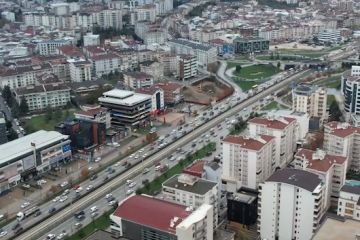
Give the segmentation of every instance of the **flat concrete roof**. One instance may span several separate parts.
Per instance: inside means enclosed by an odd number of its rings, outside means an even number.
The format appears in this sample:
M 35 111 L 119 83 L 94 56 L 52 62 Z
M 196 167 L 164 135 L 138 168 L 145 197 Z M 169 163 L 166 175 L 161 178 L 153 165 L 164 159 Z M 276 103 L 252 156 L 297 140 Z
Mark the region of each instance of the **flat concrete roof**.
M 132 106 L 145 101 L 150 100 L 151 100 L 151 95 L 137 93 L 130 91 L 115 89 L 112 90 L 104 93 L 102 98 L 101 96 L 98 100 L 103 103 L 108 103 L 118 105 Z
M 356 234 L 360 234 L 360 222 L 355 220 L 347 219 L 344 222 L 330 218 L 327 218 L 317 233 L 314 235 L 313 240 L 340 240 L 338 239 L 345 240 L 353 240 L 357 238 L 355 238 Z
M 38 149 L 56 142 L 62 140 L 67 140 L 68 136 L 55 131 L 49 131 L 41 130 L 25 136 L 6 143 L 0 145 L 0 165 L 9 161 L 13 159 L 32 152 L 34 147 L 30 144 L 35 143 L 35 148 Z

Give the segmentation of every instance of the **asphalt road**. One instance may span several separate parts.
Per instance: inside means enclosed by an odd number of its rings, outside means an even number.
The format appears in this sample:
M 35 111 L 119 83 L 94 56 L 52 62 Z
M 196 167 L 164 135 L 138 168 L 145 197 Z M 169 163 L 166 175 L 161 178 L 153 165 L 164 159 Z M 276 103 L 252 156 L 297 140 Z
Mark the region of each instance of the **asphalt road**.
M 19 126 L 17 126 L 12 116 L 12 114 L 9 108 L 5 102 L 4 98 L 0 95 L 0 109 L 6 116 L 6 118 L 7 120 L 12 122 L 12 127 L 15 131 L 16 132 L 20 131 Z M 18 133 L 18 136 L 21 137 L 24 135 L 22 133 Z
M 17 237 L 16 239 L 37 239 L 51 230 L 67 219 L 71 218 L 74 213 L 82 209 L 85 209 L 90 206 L 99 199 L 103 198 L 106 194 L 115 190 L 127 180 L 135 177 L 142 173 L 144 167 L 152 167 L 154 163 L 167 157 L 178 148 L 182 147 L 213 127 L 222 122 L 227 118 L 235 114 L 239 113 L 242 109 L 247 107 L 261 99 L 262 99 L 300 77 L 305 71 L 301 71 L 282 81 L 251 97 L 227 111 L 203 124 L 175 142 L 148 158 L 141 164 L 135 166 L 114 179 L 108 182 L 100 188 L 96 189 L 87 196 L 61 211 L 55 214 L 46 220 L 39 223 L 35 226 Z

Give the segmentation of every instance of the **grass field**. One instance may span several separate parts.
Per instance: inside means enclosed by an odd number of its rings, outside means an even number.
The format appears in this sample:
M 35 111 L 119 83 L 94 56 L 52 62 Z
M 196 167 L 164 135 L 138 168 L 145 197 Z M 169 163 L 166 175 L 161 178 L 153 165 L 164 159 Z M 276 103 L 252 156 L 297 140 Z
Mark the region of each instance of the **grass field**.
M 330 106 L 333 101 L 336 101 L 336 99 L 334 95 L 327 95 L 327 106 Z
M 254 85 L 259 84 L 255 81 L 251 81 L 241 80 L 234 79 L 234 81 L 243 91 L 247 91 L 251 89 Z
M 278 103 L 279 102 L 273 101 L 271 102 L 262 108 L 261 110 L 268 111 L 275 109 L 288 109 L 288 107 Z
M 46 114 L 41 115 L 33 117 L 30 119 L 25 121 L 25 127 L 24 127 L 27 133 L 29 133 L 37 131 L 42 129 L 47 130 L 54 130 L 54 127 L 60 122 L 64 120 L 68 117 L 73 115 L 73 113 L 77 110 L 71 109 L 69 110 L 60 110 L 52 114 L 52 118 L 49 120 L 47 119 Z
M 278 68 L 272 65 L 268 64 L 258 64 L 256 65 L 255 65 L 244 67 L 238 72 L 235 71 L 234 74 L 236 76 L 247 79 L 257 79 L 268 78 L 281 71 Z

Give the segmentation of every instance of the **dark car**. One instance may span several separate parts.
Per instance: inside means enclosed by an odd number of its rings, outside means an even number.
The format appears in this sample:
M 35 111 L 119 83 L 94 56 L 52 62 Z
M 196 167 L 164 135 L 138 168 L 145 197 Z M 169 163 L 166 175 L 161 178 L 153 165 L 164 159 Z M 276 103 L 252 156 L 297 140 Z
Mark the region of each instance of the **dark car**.
M 34 217 L 40 216 L 42 212 L 39 210 L 34 213 Z
M 95 180 L 98 176 L 95 174 L 91 176 L 90 179 L 91 181 Z
M 56 210 L 56 208 L 55 207 L 51 207 L 48 211 L 49 214 L 51 214 L 55 212 Z
M 104 182 L 108 181 L 109 177 L 107 176 L 105 176 L 103 180 Z
M 14 231 L 20 227 L 20 223 L 16 223 L 12 228 L 13 231 L 14 229 Z
M 78 220 L 83 220 L 85 217 L 85 213 L 82 209 L 82 211 L 80 211 L 74 214 L 74 217 Z
M 14 234 L 18 234 L 22 231 L 24 230 L 22 229 L 24 228 L 21 227 L 17 228 L 14 232 Z

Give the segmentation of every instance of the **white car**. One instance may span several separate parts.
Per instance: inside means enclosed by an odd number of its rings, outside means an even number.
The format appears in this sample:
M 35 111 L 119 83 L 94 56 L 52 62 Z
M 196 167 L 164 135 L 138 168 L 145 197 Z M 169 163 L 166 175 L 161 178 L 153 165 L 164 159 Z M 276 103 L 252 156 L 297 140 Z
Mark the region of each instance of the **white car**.
M 25 208 L 31 204 L 28 202 L 23 202 L 25 203 L 21 204 L 21 208 Z
M 99 213 L 97 212 L 92 212 L 91 215 L 92 218 L 96 217 Z
M 133 189 L 129 189 L 128 191 L 127 189 L 126 195 L 130 195 L 135 192 L 134 191 Z
M 63 183 L 62 182 L 60 186 L 63 188 L 67 186 L 68 184 L 67 180 L 66 182 L 65 180 Z
M 83 189 L 82 187 L 78 187 L 76 190 L 76 193 L 80 193 Z
M 65 232 L 63 232 L 59 234 L 56 239 L 60 239 L 58 240 L 63 239 L 67 236 L 67 233 Z
M 129 180 L 126 180 L 126 185 L 130 185 L 133 181 L 131 179 L 127 179 Z
M 51 240 L 56 238 L 56 235 L 55 234 L 51 234 L 51 233 L 47 235 L 46 240 Z
M 60 196 L 58 196 L 52 200 L 54 201 L 52 202 L 58 202 L 60 200 Z
M 108 199 L 113 197 L 114 196 L 110 193 L 108 194 L 106 194 L 105 199 Z
M 86 189 L 88 191 L 92 190 L 94 188 L 93 185 L 89 185 Z
M 114 167 L 117 167 L 121 165 L 121 164 L 122 163 L 118 162 L 114 164 Z
M 136 186 L 136 182 L 133 182 L 129 184 L 129 188 L 132 188 Z
M 3 231 L 1 232 L 0 233 L 0 238 L 1 238 L 7 235 L 8 232 L 7 231 Z
M 94 206 L 90 208 L 90 212 L 93 213 L 98 211 L 98 210 L 97 206 Z
M 95 162 L 100 162 L 102 158 L 101 157 L 97 157 L 95 160 Z
M 63 202 L 65 201 L 69 198 L 67 196 L 63 196 L 59 198 L 61 199 L 58 201 Z
M 116 203 L 118 203 L 114 200 L 112 201 L 111 201 L 108 203 L 110 207 L 111 206 L 115 206 Z

